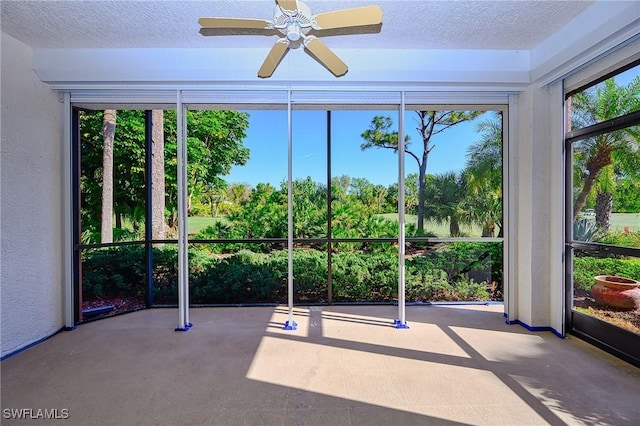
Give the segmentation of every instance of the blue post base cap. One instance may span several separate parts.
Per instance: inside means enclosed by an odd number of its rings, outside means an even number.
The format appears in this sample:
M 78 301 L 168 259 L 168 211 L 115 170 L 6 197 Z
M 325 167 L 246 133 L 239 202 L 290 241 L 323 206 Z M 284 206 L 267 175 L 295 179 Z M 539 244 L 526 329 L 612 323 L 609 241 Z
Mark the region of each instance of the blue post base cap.
M 178 332 L 178 331 L 183 332 L 189 331 L 191 327 L 190 327 L 184 326 L 186 327 L 179 327 L 175 328 L 175 331 Z
M 395 327 L 398 329 L 408 329 L 410 328 L 407 324 L 406 322 L 402 322 L 401 320 L 397 319 L 395 320 L 394 321 Z
M 193 323 L 189 322 L 185 324 L 185 326 L 188 330 L 189 329 L 193 327 Z
M 294 321 L 288 322 L 290 321 L 286 321 L 285 323 L 284 330 L 297 330 L 297 323 Z

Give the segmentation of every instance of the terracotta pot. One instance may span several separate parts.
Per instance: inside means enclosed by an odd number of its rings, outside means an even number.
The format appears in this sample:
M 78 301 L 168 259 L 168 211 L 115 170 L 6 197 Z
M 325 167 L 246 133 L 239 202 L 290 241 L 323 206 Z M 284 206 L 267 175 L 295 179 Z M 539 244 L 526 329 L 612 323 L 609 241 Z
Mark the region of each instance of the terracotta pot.
M 591 289 L 591 294 L 598 303 L 615 308 L 629 310 L 640 309 L 640 282 L 629 278 L 613 276 L 595 276 L 595 284 Z

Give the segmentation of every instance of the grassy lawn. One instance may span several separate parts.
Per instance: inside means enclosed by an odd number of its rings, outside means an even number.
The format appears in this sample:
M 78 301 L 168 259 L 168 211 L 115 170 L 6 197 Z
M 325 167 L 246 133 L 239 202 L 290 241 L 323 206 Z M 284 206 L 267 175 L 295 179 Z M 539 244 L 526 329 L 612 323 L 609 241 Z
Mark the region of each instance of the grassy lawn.
M 611 219 L 611 230 L 622 232 L 626 226 L 633 232 L 640 231 L 640 213 L 613 213 Z M 205 227 L 213 225 L 218 222 L 227 223 L 227 218 L 223 216 L 214 218 L 210 217 L 189 217 L 188 228 L 189 226 L 189 234 L 195 234 Z M 448 223 L 438 224 L 432 221 L 425 221 L 425 230 L 432 232 L 439 237 L 449 237 Z M 462 229 L 466 236 L 473 237 L 481 237 L 481 228 L 476 226 L 468 227 L 463 226 Z M 405 215 L 407 224 L 417 225 L 417 215 Z M 390 220 L 397 220 L 397 213 L 380 214 L 380 216 Z
M 635 232 L 640 231 L 640 213 L 612 213 L 611 222 L 611 231 L 616 231 L 623 232 L 625 227 L 628 227 L 630 231 Z
M 219 217 L 201 217 L 193 216 L 188 218 L 188 230 L 189 235 L 195 235 L 201 230 L 209 226 L 212 226 L 221 221 L 224 224 L 228 223 L 227 218 L 223 216 Z
M 623 232 L 625 227 L 628 227 L 631 232 L 636 232 L 640 231 L 640 213 L 612 213 L 611 218 L 611 231 L 616 232 Z M 439 237 L 449 237 L 448 223 L 438 224 L 432 221 L 425 221 L 425 231 L 430 231 L 434 233 Z M 469 227 L 461 226 L 461 230 L 469 237 L 480 237 L 482 233 L 482 229 L 476 226 Z M 417 224 L 417 215 L 406 215 L 406 224 Z M 397 220 L 397 214 L 393 213 L 394 214 L 383 214 L 382 216 L 390 220 Z
M 444 238 L 449 237 L 449 224 L 447 223 L 439 224 L 433 221 L 425 221 L 425 232 L 432 232 L 438 237 Z M 461 225 L 461 230 L 464 234 L 464 236 L 473 237 L 481 237 L 482 233 L 482 228 L 475 226 L 470 227 Z M 405 219 L 407 224 L 417 225 L 417 215 L 406 214 Z M 388 213 L 386 214 L 379 215 L 389 220 L 397 221 L 398 216 L 397 213 Z

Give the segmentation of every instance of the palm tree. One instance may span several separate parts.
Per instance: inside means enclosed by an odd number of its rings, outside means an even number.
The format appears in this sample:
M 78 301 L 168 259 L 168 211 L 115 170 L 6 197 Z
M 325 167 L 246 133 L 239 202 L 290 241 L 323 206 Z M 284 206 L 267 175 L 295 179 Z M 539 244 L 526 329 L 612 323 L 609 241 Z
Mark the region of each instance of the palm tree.
M 417 125 L 416 130 L 419 134 L 421 143 L 412 149 L 410 137 L 406 134 L 403 146 L 403 151 L 416 161 L 419 170 L 418 177 L 417 228 L 419 233 L 424 230 L 426 194 L 426 180 L 429 155 L 435 147 L 432 140 L 434 136 L 452 127 L 474 119 L 484 112 L 481 111 L 415 111 Z M 399 146 L 399 136 L 397 131 L 390 131 L 393 123 L 390 117 L 374 116 L 369 129 L 362 133 L 361 137 L 366 141 L 361 144 L 361 149 L 376 148 L 390 149 L 397 153 Z
M 502 188 L 498 188 L 492 187 L 490 181 L 484 181 L 482 185 L 475 184 L 471 185 L 467 182 L 472 179 L 468 172 L 463 172 L 463 181 L 468 183 L 465 185 L 466 193 L 463 200 L 460 205 L 460 208 L 463 213 L 465 221 L 482 227 L 482 237 L 494 237 L 497 229 L 498 237 L 503 237 L 502 218 Z
M 465 189 L 461 178 L 454 171 L 441 174 L 433 175 L 428 175 L 426 179 L 425 192 L 426 197 L 430 202 L 425 207 L 425 218 L 433 220 L 438 224 L 449 223 L 449 232 L 451 237 L 461 236 L 460 224 L 464 221 L 464 213 L 461 207 L 461 202 L 465 194 Z
M 497 235 L 502 236 L 502 120 L 501 113 L 497 113 L 494 117 L 478 122 L 475 131 L 481 134 L 481 139 L 469 147 L 467 151 L 467 163 L 462 175 L 466 184 L 467 192 L 463 205 L 467 220 L 482 227 L 482 237 L 494 237 L 495 227 L 499 227 Z
M 377 209 L 376 213 L 379 214 L 383 212 L 382 207 L 384 203 L 386 197 L 388 193 L 388 189 L 385 186 L 381 185 L 375 185 L 374 189 L 377 207 Z
M 621 172 L 630 176 L 636 176 L 640 167 L 640 127 L 632 126 L 623 129 L 591 137 L 574 143 L 574 166 L 578 168 L 580 177 L 583 182 L 574 205 L 573 214 L 574 220 L 583 207 L 597 180 L 599 173 L 606 167 L 615 163 L 615 167 Z M 618 86 L 612 77 L 601 84 L 592 87 L 576 94 L 570 98 L 572 128 L 582 128 L 618 117 L 640 110 L 640 77 L 637 77 L 625 87 Z
M 236 206 L 239 206 L 248 201 L 251 197 L 252 192 L 251 188 L 248 184 L 240 183 L 234 183 L 229 186 L 226 191 L 228 200 Z
M 595 192 L 595 221 L 597 226 L 601 231 L 605 232 L 609 230 L 613 201 L 613 197 L 612 195 L 615 191 L 615 185 L 614 168 L 612 164 L 604 167 L 597 176 L 593 192 Z

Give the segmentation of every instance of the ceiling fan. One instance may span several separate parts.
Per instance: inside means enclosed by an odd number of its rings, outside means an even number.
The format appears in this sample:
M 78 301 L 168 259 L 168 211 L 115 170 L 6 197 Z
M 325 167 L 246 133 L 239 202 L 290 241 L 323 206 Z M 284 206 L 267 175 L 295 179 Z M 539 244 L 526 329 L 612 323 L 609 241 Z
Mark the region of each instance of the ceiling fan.
M 264 34 L 281 36 L 271 49 L 258 72 L 258 77 L 267 78 L 271 76 L 290 48 L 304 47 L 305 51 L 329 70 L 336 78 L 345 75 L 348 70 L 348 66 L 317 37 L 332 35 L 357 34 L 379 32 L 382 24 L 382 9 L 376 5 L 346 9 L 312 15 L 308 6 L 300 0 L 276 0 L 273 21 L 246 18 L 201 17 L 198 21 L 201 26 L 200 34 L 208 36 L 214 35 Z

